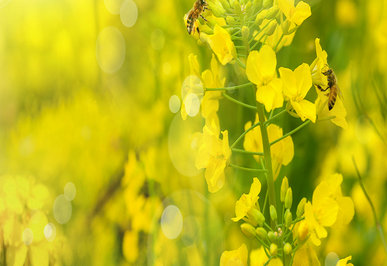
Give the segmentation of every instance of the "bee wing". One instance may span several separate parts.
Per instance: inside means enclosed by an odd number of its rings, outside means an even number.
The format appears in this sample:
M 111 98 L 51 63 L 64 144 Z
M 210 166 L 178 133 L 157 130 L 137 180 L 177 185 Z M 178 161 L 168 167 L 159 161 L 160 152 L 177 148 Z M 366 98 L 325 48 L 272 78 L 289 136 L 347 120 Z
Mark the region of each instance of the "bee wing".
M 344 101 L 344 97 L 340 88 L 336 85 L 337 87 L 338 94 L 342 101 Z

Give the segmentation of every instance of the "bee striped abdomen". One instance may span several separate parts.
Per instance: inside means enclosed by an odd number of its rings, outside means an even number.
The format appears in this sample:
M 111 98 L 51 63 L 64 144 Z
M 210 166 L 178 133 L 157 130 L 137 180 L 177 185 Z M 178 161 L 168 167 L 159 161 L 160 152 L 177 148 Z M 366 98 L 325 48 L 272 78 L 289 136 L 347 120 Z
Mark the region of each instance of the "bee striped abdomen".
M 328 101 L 328 109 L 330 110 L 334 107 L 337 97 L 337 90 L 336 86 L 332 86 L 330 90 Z

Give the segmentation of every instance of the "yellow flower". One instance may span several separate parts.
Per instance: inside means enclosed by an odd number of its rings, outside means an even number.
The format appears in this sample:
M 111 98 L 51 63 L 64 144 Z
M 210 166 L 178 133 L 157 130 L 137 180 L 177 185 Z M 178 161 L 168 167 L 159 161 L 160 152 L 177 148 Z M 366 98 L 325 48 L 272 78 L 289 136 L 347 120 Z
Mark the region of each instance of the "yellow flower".
M 313 194 L 312 203 L 308 202 L 305 205 L 305 220 L 308 226 L 311 241 L 318 246 L 321 244 L 321 238 L 327 238 L 327 232 L 325 228 L 334 225 L 335 223 L 348 224 L 351 220 L 354 214 L 354 208 L 352 200 L 348 197 L 342 197 L 340 186 L 342 182 L 342 176 L 338 174 L 334 174 L 322 181 L 316 188 Z
M 310 68 L 312 75 L 312 81 L 316 88 L 317 93 L 318 97 L 316 101 L 316 108 L 319 119 L 322 119 L 330 117 L 335 117 L 331 121 L 338 126 L 347 129 L 348 125 L 345 118 L 347 113 L 340 95 L 337 96 L 336 102 L 332 110 L 328 110 L 328 97 L 325 95 L 329 92 L 323 92 L 316 86 L 319 86 L 324 89 L 328 87 L 327 76 L 323 74 L 328 68 L 327 58 L 327 54 L 325 50 L 322 50 L 320 43 L 320 39 L 316 38 L 315 40 L 316 50 L 316 58 L 311 65 Z
M 312 85 L 312 79 L 309 67 L 307 64 L 303 63 L 294 70 L 294 73 L 292 70 L 285 68 L 279 68 L 280 75 L 283 82 L 283 90 L 284 94 L 290 101 L 290 103 L 303 122 L 306 119 L 310 119 L 314 123 L 316 119 L 316 109 L 315 104 L 309 101 L 304 99 Z
M 265 104 L 266 111 L 270 111 L 276 108 L 282 107 L 283 103 L 282 86 L 282 81 L 277 77 L 276 70 L 276 57 L 275 53 L 271 47 L 265 44 L 258 53 L 258 51 L 252 51 L 249 55 L 247 59 L 246 68 L 246 73 L 249 80 L 253 83 L 257 85 L 256 100 L 261 103 Z
M 228 135 L 228 131 L 226 130 L 221 132 L 223 136 L 222 140 L 219 137 L 219 126 L 215 123 L 209 124 L 206 120 L 206 124 L 203 129 L 203 133 L 201 135 L 198 140 L 199 146 L 195 164 L 198 169 L 206 168 L 205 173 L 205 178 L 207 182 L 209 191 L 213 194 L 222 188 L 225 180 L 224 170 L 227 165 L 231 155 L 231 149 L 229 148 Z M 210 120 L 210 121 L 214 122 L 216 120 Z
M 266 262 L 268 259 L 268 258 L 264 250 L 263 246 L 262 246 L 258 249 L 252 250 L 250 254 L 250 266 L 263 266 Z
M 222 65 L 225 65 L 233 60 L 236 56 L 236 49 L 233 42 L 232 43 L 231 37 L 227 30 L 226 30 L 217 24 L 216 24 L 214 28 L 214 34 L 212 35 L 208 35 L 204 33 L 202 34 L 202 38 L 208 42 L 211 48 L 216 55 L 218 59 Z
M 270 147 L 271 151 L 273 172 L 275 179 L 279 173 L 281 165 L 288 165 L 294 157 L 294 147 L 293 142 L 291 136 L 289 136 L 276 143 Z M 246 151 L 259 152 L 263 152 L 263 147 L 260 127 L 256 127 L 245 135 L 244 144 L 244 148 Z M 282 128 L 274 124 L 271 124 L 267 127 L 269 142 L 271 142 L 283 136 Z M 250 121 L 245 124 L 245 130 L 249 129 L 252 124 Z M 255 160 L 259 162 L 259 156 L 254 156 Z M 259 122 L 258 121 L 258 117 L 256 117 L 255 123 Z
M 237 202 L 236 201 L 235 207 L 235 211 L 236 217 L 232 218 L 232 220 L 236 222 L 240 220 L 246 216 L 248 216 L 249 211 L 255 207 L 257 202 L 259 198 L 259 194 L 261 189 L 261 184 L 257 177 L 253 177 L 253 182 L 250 188 L 250 192 L 247 194 L 243 194 Z
M 320 265 L 315 248 L 314 247 L 308 240 L 307 242 L 300 247 L 297 251 L 294 256 L 293 265 L 296 266 L 318 266 Z
M 205 88 L 219 88 L 224 87 L 225 79 L 222 74 L 218 63 L 214 55 L 212 55 L 211 65 L 211 69 L 205 70 L 202 74 L 202 78 Z M 204 96 L 202 100 L 201 107 L 201 111 L 203 118 L 207 119 L 217 113 L 219 106 L 219 100 L 221 96 L 221 91 L 207 91 Z
M 220 261 L 220 266 L 246 266 L 247 264 L 248 251 L 246 245 L 242 244 L 238 249 L 230 251 L 224 251 L 221 256 Z
M 298 26 L 302 24 L 304 20 L 311 16 L 311 11 L 310 6 L 306 3 L 302 1 L 298 2 L 297 6 L 294 6 L 294 0 L 278 0 L 278 5 L 280 9 L 284 14 L 289 21 L 297 25 Z
M 352 263 L 348 263 L 348 261 L 352 259 L 352 256 L 349 256 L 343 259 L 341 259 L 337 262 L 336 266 L 353 266 L 353 264 Z

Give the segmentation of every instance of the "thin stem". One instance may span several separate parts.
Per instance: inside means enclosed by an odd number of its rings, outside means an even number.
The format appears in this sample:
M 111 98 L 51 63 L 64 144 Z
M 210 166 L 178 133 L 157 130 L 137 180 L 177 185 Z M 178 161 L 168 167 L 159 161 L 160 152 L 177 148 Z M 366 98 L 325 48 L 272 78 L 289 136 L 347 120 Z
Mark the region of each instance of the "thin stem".
M 312 121 L 308 120 L 306 121 L 302 124 L 293 130 L 291 131 L 279 138 L 270 143 L 270 145 L 274 145 L 274 144 L 291 135 L 295 133 L 304 127 Z
M 266 120 L 265 124 L 269 124 L 270 123 L 278 117 L 287 112 L 287 110 L 285 109 L 281 111 L 277 114 L 273 116 L 272 116 L 268 118 L 270 119 Z
M 237 63 L 243 68 L 246 68 L 246 65 L 238 58 L 236 58 Z
M 367 199 L 371 207 L 375 222 L 375 225 L 377 229 L 379 232 L 384 248 L 387 254 L 387 248 L 386 241 L 384 237 L 383 228 L 382 228 L 379 220 L 378 220 L 375 208 L 372 202 L 370 197 L 366 191 L 365 187 L 363 183 L 362 178 L 361 176 L 355 160 L 354 155 L 352 158 L 354 166 L 356 170 L 358 176 L 359 182 L 363 191 L 363 192 Z
M 251 168 L 239 166 L 231 163 L 230 162 L 229 166 L 234 168 L 236 169 L 252 172 L 265 172 L 267 171 L 263 169 Z
M 276 203 L 274 186 L 274 182 L 272 168 L 271 155 L 270 146 L 270 142 L 269 142 L 267 130 L 264 124 L 265 122 L 264 108 L 263 105 L 258 102 L 257 103 L 257 108 L 259 120 L 261 124 L 260 125 L 261 133 L 263 148 L 266 172 L 266 176 L 269 196 L 269 203 L 275 207 L 276 207 Z
M 241 149 L 235 148 L 230 149 L 232 150 L 232 152 L 247 154 L 253 155 L 257 155 L 261 156 L 264 154 L 261 152 L 256 152 L 248 151 Z
M 256 110 L 256 106 L 254 106 L 247 104 L 232 97 L 225 92 L 223 92 L 223 96 L 229 100 L 244 107 L 254 110 Z
M 321 119 L 317 119 L 316 122 L 321 122 L 330 120 L 336 118 L 336 116 L 329 116 Z
M 250 131 L 254 129 L 256 127 L 260 125 L 260 122 L 257 123 L 253 125 L 239 136 L 233 143 L 230 147 L 231 149 L 235 147 L 238 142 Z
M 251 86 L 252 84 L 253 83 L 249 82 L 244 84 L 234 86 L 219 88 L 206 88 L 205 91 L 229 91 L 237 89 L 245 88 Z

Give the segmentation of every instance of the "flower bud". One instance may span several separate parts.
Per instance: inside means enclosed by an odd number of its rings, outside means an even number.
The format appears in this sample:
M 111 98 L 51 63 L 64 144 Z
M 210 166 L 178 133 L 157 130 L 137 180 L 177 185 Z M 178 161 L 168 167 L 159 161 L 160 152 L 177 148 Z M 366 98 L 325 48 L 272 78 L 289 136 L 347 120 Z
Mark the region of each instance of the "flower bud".
M 287 35 L 288 34 L 289 28 L 291 24 L 291 22 L 289 20 L 285 20 L 285 21 L 281 23 L 282 30 L 284 35 Z
M 304 213 L 304 207 L 306 202 L 306 198 L 304 198 L 306 197 L 302 198 L 297 207 L 297 211 L 296 212 L 297 218 L 300 218 Z
M 231 16 L 227 16 L 226 19 L 227 24 L 230 25 L 234 25 L 235 23 L 235 18 Z
M 226 0 L 219 0 L 219 1 L 222 5 L 223 8 L 226 9 L 230 10 L 231 8 L 229 2 Z M 213 2 L 215 2 L 214 0 Z M 218 2 L 217 0 L 216 2 Z
M 298 228 L 298 237 L 300 241 L 304 241 L 307 238 L 309 230 L 308 229 L 307 223 L 305 221 L 301 221 Z
M 274 242 L 276 239 L 276 237 L 273 231 L 269 231 L 267 234 L 268 238 L 271 242 Z
M 265 218 L 263 214 L 259 211 L 255 209 L 256 210 L 256 214 L 255 217 L 258 225 L 261 226 L 264 224 L 265 220 Z
M 288 243 L 285 244 L 283 250 L 284 248 L 284 252 L 287 256 L 288 255 L 292 252 L 292 246 Z
M 244 10 L 250 10 L 252 8 L 252 4 L 250 1 L 248 2 L 247 3 L 244 7 Z
M 273 0 L 263 0 L 263 8 L 267 9 L 268 8 L 272 6 L 273 4 Z
M 268 13 L 268 10 L 263 10 L 259 12 L 256 17 L 255 22 L 258 26 L 262 24 L 263 21 L 266 17 Z
M 270 216 L 272 220 L 273 221 L 275 221 L 276 223 L 277 219 L 277 213 L 276 209 L 272 204 L 270 207 Z
M 269 36 L 273 34 L 277 26 L 277 22 L 275 20 L 271 20 L 265 31 L 265 34 Z
M 240 12 L 241 10 L 241 6 L 239 1 L 234 1 L 232 4 L 233 9 L 234 7 L 234 12 Z
M 254 0 L 253 5 L 256 10 L 260 10 L 262 8 L 263 4 L 263 0 Z
M 262 227 L 258 227 L 256 230 L 256 234 L 263 240 L 265 240 L 268 235 L 267 231 Z
M 241 231 L 245 234 L 246 237 L 250 238 L 254 238 L 256 235 L 255 228 L 251 225 L 247 223 L 243 223 L 240 227 L 241 227 Z
M 292 199 L 293 201 L 292 193 L 292 189 L 289 187 L 287 190 L 285 198 L 285 208 L 290 209 L 292 205 Z
M 246 26 L 242 26 L 242 37 L 243 41 L 248 42 L 249 38 L 250 32 L 249 28 Z
M 286 227 L 289 227 L 292 222 L 292 214 L 288 208 L 285 212 L 284 216 L 285 220 L 285 223 Z
M 281 185 L 280 198 L 281 202 L 284 202 L 285 200 L 286 193 L 289 186 L 288 182 L 288 178 L 285 176 L 282 181 Z
M 271 7 L 269 10 L 268 8 L 268 12 L 266 18 L 267 19 L 274 19 L 278 13 L 279 12 L 279 8 L 276 6 Z
M 222 17 L 226 12 L 224 8 L 221 3 L 217 1 L 212 1 L 214 2 L 209 2 L 211 3 L 210 6 L 211 12 L 217 17 Z
M 272 256 L 276 256 L 278 251 L 278 248 L 276 244 L 272 243 L 270 246 L 270 253 Z
M 262 213 L 255 208 L 251 208 L 253 209 L 250 209 L 248 213 L 247 212 L 248 220 L 252 226 L 256 226 L 258 223 L 261 227 L 262 225 L 261 220 L 262 222 L 262 216 L 261 218 Z

